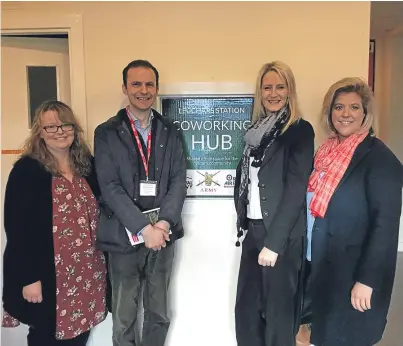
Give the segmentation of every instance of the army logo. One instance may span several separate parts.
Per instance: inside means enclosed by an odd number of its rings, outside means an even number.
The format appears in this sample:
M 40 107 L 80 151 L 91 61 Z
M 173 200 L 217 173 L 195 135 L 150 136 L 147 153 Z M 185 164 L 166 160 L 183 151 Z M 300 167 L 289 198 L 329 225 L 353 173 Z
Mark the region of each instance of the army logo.
M 220 172 L 217 172 L 213 174 L 211 174 L 207 172 L 204 174 L 198 171 L 196 172 L 204 177 L 204 180 L 203 180 L 196 185 L 199 186 L 203 184 L 204 184 L 209 187 L 211 186 L 215 186 L 213 184 L 220 186 L 220 184 L 216 181 L 213 178 Z

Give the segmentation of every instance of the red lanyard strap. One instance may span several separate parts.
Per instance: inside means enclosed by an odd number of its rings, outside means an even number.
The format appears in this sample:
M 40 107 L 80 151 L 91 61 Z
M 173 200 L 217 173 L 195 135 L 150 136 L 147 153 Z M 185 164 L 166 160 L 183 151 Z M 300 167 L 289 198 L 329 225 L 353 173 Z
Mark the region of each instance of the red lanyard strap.
M 126 112 L 130 122 L 134 136 L 136 140 L 137 144 L 144 167 L 147 181 L 148 179 L 148 173 L 149 163 L 151 151 L 151 126 L 148 134 L 147 143 L 147 160 L 146 160 L 142 147 L 139 137 L 138 131 L 137 131 L 135 126 L 134 121 L 130 115 L 127 108 L 126 107 Z

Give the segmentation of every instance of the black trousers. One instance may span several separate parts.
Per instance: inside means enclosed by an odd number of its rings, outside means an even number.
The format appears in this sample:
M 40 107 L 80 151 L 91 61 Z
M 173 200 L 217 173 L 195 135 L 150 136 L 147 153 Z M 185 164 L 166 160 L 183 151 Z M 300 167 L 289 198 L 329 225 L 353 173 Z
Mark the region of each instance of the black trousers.
M 247 234 L 243 242 L 241 260 L 238 281 L 235 315 L 236 338 L 238 346 L 294 346 L 296 333 L 299 325 L 298 314 L 301 304 L 298 290 L 303 257 L 303 237 L 290 241 L 283 256 L 279 256 L 274 267 L 263 267 L 258 264 L 258 256 L 261 250 L 262 240 L 266 233 L 262 220 L 250 220 Z
M 116 253 L 109 253 L 109 271 L 112 287 L 112 309 L 113 331 L 113 346 L 136 346 L 140 338 L 137 332 L 137 320 L 138 308 L 142 285 L 144 284 L 143 300 L 144 318 L 141 342 L 140 346 L 163 346 L 170 326 L 170 318 L 168 308 L 168 292 L 174 256 L 174 250 L 175 244 L 171 243 L 157 252 L 142 246 L 137 247 L 133 253 L 124 254 Z
M 311 285 L 312 281 L 311 266 L 311 262 L 307 260 L 305 260 L 304 281 L 303 279 L 304 284 L 303 293 L 303 305 L 301 319 L 301 324 L 307 324 L 312 323 L 312 298 Z
M 51 332 L 33 327 L 29 327 L 29 332 L 27 338 L 28 346 L 86 346 L 88 339 L 90 335 L 90 331 L 83 333 L 72 339 L 61 340 L 57 340 Z

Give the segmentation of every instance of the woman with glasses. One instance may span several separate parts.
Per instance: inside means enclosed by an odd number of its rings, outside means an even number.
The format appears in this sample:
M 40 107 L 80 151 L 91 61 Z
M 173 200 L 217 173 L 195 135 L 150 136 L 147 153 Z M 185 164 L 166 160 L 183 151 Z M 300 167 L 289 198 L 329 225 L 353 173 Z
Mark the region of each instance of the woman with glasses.
M 66 104 L 58 101 L 47 101 L 37 109 L 30 135 L 26 142 L 23 154 L 11 170 L 7 183 L 5 196 L 4 223 L 7 240 L 4 256 L 4 270 L 3 304 L 5 312 L 2 326 L 12 327 L 21 323 L 29 325 L 28 346 L 50 346 L 62 344 L 72 346 L 85 346 L 92 328 L 105 319 L 107 313 L 105 296 L 106 288 L 106 265 L 103 253 L 95 249 L 95 234 L 98 222 L 98 205 L 95 197 L 98 193 L 97 180 L 93 170 L 91 153 L 83 138 L 83 131 L 72 111 Z

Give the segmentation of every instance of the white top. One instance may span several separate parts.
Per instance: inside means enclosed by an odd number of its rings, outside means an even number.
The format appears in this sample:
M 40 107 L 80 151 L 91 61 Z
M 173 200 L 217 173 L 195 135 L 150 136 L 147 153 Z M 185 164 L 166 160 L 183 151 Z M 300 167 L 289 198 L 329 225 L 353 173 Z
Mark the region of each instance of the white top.
M 250 158 L 249 169 L 249 175 L 250 183 L 248 189 L 248 197 L 249 203 L 247 206 L 247 217 L 250 219 L 263 219 L 262 215 L 260 201 L 260 193 L 258 184 L 259 184 L 258 174 L 260 167 L 255 167 L 251 166 L 252 161 L 253 163 L 253 158 Z

